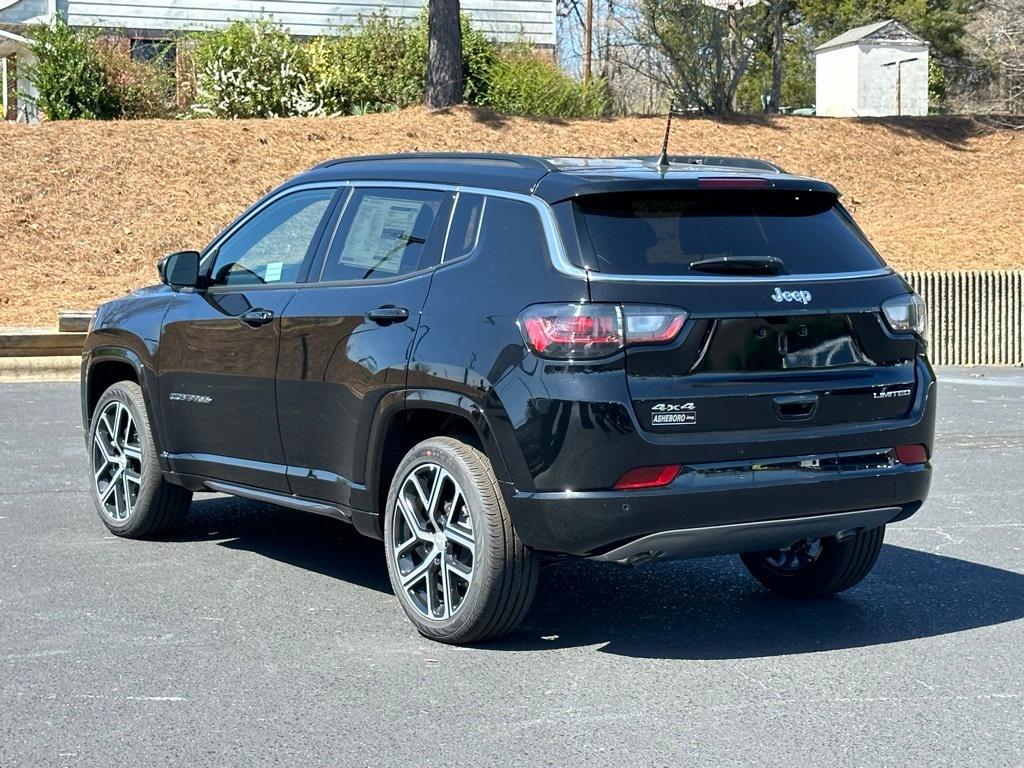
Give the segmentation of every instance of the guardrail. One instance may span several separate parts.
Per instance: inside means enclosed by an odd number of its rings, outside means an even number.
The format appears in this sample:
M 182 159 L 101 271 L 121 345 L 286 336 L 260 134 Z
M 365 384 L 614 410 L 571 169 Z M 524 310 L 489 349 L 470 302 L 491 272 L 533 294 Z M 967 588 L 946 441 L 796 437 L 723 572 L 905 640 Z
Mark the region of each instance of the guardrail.
M 1024 365 L 1024 270 L 962 272 L 916 271 L 904 273 L 905 280 L 926 300 L 930 360 L 938 365 Z
M 938 365 L 1024 365 L 1024 269 L 962 272 L 914 271 L 903 273 L 908 282 L 926 301 L 930 360 Z M 0 329 L 0 357 L 76 355 L 80 353 L 91 312 L 61 312 L 59 331 L 50 329 Z

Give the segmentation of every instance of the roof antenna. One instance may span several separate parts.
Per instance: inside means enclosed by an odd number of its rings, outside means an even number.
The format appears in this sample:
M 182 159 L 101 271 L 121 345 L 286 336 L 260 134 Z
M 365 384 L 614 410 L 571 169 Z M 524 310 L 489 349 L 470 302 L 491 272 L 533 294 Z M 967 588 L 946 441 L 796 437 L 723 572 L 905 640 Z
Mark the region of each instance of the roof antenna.
M 674 105 L 674 101 L 670 101 L 667 122 L 661 152 L 657 164 L 658 171 L 663 173 L 670 169 L 670 163 L 668 155 L 668 148 L 673 115 L 675 110 Z

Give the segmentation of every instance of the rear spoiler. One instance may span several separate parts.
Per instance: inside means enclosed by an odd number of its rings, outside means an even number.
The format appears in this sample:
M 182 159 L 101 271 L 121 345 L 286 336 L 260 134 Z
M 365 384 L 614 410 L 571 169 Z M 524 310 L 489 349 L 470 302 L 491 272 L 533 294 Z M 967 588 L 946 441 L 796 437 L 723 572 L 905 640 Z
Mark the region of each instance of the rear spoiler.
M 551 184 L 551 176 L 546 177 L 537 186 L 535 193 L 552 204 L 584 196 L 623 193 L 656 192 L 677 190 L 720 189 L 756 189 L 822 193 L 837 197 L 841 194 L 833 185 L 817 179 L 770 173 L 758 174 L 743 170 L 730 173 L 728 168 L 718 172 L 709 168 L 705 175 L 691 172 L 675 175 L 670 172 L 664 178 L 618 178 L 606 177 L 568 185 L 560 180 Z
M 768 171 L 781 174 L 786 172 L 781 167 L 768 161 L 757 158 L 729 156 L 679 155 L 668 155 L 667 159 L 670 165 L 684 165 L 713 166 L 727 168 Z M 656 157 L 636 157 L 650 167 L 657 169 L 660 158 Z

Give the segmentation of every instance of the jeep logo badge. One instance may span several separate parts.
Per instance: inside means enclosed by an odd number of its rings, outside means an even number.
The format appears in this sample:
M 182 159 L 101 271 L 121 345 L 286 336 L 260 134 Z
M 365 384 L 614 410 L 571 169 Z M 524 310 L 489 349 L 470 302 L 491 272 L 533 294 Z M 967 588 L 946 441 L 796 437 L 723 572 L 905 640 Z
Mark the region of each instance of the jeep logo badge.
M 812 298 L 811 292 L 805 290 L 799 291 L 783 291 L 777 286 L 771 295 L 771 299 L 777 303 L 790 302 L 796 302 L 807 305 Z

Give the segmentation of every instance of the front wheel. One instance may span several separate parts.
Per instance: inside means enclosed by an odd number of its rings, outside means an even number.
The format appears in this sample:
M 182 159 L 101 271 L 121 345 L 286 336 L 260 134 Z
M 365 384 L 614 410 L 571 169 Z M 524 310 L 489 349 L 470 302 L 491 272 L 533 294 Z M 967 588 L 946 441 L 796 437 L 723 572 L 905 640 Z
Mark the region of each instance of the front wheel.
M 158 466 L 156 449 L 141 388 L 133 382 L 123 381 L 114 384 L 105 391 L 97 403 L 90 425 L 89 444 L 93 482 L 93 498 L 101 520 L 112 533 L 127 538 L 147 538 L 166 533 L 180 523 L 191 503 L 191 492 L 182 487 L 168 483 L 163 477 Z
M 384 529 L 389 579 L 403 609 L 421 635 L 446 643 L 463 644 L 496 638 L 513 630 L 521 621 L 533 600 L 539 568 L 535 554 L 521 542 L 513 527 L 490 462 L 482 452 L 462 440 L 442 436 L 419 443 L 404 457 L 393 478 L 385 510 Z
M 838 540 L 834 537 L 804 540 L 784 549 L 742 554 L 741 559 L 751 574 L 765 587 L 780 594 L 803 597 L 822 597 L 849 589 L 861 581 L 874 566 L 883 543 L 885 526 L 863 530 L 851 536 Z

